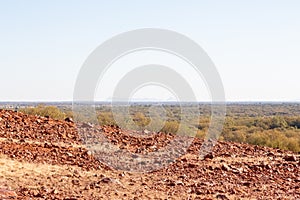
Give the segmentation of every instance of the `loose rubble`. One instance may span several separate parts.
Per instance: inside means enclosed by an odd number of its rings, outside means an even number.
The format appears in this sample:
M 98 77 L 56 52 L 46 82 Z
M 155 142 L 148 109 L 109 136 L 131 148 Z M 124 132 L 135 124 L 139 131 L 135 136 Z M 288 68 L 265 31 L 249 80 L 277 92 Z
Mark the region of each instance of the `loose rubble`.
M 76 124 L 69 118 L 64 121 L 60 121 L 49 118 L 26 115 L 22 113 L 4 110 L 0 110 L 0 199 L 28 199 L 32 198 L 43 199 L 300 199 L 300 160 L 299 155 L 292 152 L 264 147 L 226 142 L 218 142 L 211 153 L 207 154 L 202 160 L 199 155 L 199 150 L 203 141 L 195 138 L 185 155 L 178 158 L 175 162 L 164 168 L 146 173 L 138 173 L 116 170 L 105 163 L 100 162 L 90 150 L 86 148 L 84 139 L 77 131 L 81 129 L 91 129 L 94 133 L 103 135 L 115 146 L 137 154 L 146 154 L 165 147 L 176 137 L 172 134 L 154 133 L 147 132 L 148 137 L 138 137 L 139 132 L 122 130 L 115 126 L 93 126 L 89 124 Z

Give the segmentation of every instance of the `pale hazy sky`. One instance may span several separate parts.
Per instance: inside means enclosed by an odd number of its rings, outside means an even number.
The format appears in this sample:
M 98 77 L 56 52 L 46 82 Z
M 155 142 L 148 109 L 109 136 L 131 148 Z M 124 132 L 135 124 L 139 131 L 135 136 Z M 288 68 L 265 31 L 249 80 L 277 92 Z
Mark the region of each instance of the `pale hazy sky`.
M 214 62 L 223 81 L 227 100 L 232 101 L 264 100 L 287 101 L 300 100 L 300 1 L 296 0 L 234 0 L 219 1 L 211 0 L 204 1 L 198 0 L 153 0 L 149 1 L 141 0 L 78 1 L 74 0 L 32 1 L 0 0 L 0 101 L 49 100 L 72 100 L 75 80 L 82 64 L 90 53 L 104 41 L 117 34 L 139 28 L 160 28 L 174 30 L 187 36 L 201 45 Z M 153 96 L 159 95 L 153 91 Z

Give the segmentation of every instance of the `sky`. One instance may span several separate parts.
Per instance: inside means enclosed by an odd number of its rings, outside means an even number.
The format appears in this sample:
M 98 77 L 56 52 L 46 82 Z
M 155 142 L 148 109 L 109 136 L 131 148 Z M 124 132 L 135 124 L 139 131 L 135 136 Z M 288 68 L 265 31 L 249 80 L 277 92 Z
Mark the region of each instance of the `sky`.
M 0 0 L 0 101 L 53 101 L 72 100 L 75 82 L 78 74 L 83 63 L 94 49 L 105 41 L 118 34 L 135 29 L 146 28 L 158 28 L 172 30 L 185 35 L 199 44 L 206 52 L 215 64 L 222 80 L 227 101 L 300 101 L 300 77 L 300 1 L 296 0 L 234 0 L 211 0 L 207 1 L 197 0 L 184 1 L 180 0 L 132 0 L 88 1 L 70 0 L 34 1 Z M 167 91 L 153 87 L 149 87 L 136 93 L 137 98 L 149 98 L 168 99 L 173 98 Z M 105 91 L 113 91 L 106 83 L 107 89 L 102 93 L 99 89 L 99 99 L 109 99 L 111 94 Z M 208 100 L 205 95 L 199 100 Z M 114 74 L 118 71 L 116 63 L 115 70 Z M 204 87 L 199 86 L 200 93 Z M 136 59 L 143 60 L 136 55 Z M 193 86 L 197 91 L 197 85 Z

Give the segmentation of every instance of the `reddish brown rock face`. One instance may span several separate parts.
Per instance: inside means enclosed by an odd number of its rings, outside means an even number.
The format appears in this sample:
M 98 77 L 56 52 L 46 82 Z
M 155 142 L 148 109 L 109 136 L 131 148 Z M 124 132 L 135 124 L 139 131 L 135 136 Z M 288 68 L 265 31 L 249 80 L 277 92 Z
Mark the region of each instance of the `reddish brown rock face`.
M 72 120 L 59 121 L 48 118 L 27 115 L 10 111 L 0 110 L 0 199 L 16 198 L 21 199 L 31 198 L 50 199 L 97 199 L 101 198 L 116 199 L 164 199 L 168 198 L 175 199 L 255 199 L 300 199 L 300 183 L 299 172 L 300 166 L 299 155 L 286 151 L 243 144 L 224 142 L 218 142 L 213 151 L 202 159 L 197 155 L 203 140 L 195 139 L 185 155 L 179 158 L 167 167 L 150 173 L 134 173 L 115 170 L 97 160 L 92 153 L 82 145 L 82 141 Z M 129 132 L 113 126 L 96 127 L 88 124 L 81 124 L 77 128 L 92 129 L 95 134 L 104 134 L 109 141 L 120 148 L 139 154 L 150 152 L 163 148 L 175 137 L 171 134 L 155 133 L 148 137 L 139 137 Z

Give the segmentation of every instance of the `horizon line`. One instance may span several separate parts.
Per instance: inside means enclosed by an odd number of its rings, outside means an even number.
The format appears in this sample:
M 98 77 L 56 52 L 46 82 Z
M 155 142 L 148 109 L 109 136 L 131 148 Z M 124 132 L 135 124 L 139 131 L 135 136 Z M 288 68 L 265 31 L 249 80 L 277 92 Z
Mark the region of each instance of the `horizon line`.
M 300 103 L 300 100 L 225 100 L 224 102 L 227 103 Z M 75 101 L 69 100 L 0 100 L 0 104 L 7 103 L 72 103 Z M 159 102 L 168 103 L 181 103 L 179 102 L 188 103 L 215 103 L 222 102 L 224 101 L 214 101 L 216 102 L 208 101 L 182 101 L 162 100 L 163 101 L 155 100 L 133 100 L 129 102 L 131 102 L 136 103 L 161 103 Z M 105 100 L 101 100 L 97 101 L 76 101 L 79 102 L 85 102 L 104 103 L 110 103 L 113 101 Z M 128 101 L 123 100 L 120 100 L 116 101 L 113 102 L 128 102 Z

